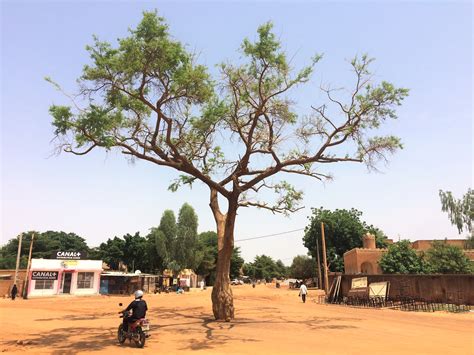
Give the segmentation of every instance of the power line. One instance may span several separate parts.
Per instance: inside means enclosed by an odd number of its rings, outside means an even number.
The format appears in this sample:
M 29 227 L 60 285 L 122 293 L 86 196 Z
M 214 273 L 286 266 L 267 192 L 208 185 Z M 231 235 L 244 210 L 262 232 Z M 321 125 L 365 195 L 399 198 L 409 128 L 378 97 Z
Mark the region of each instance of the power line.
M 293 232 L 300 231 L 304 230 L 306 228 L 299 228 L 301 229 L 297 229 L 289 231 L 288 231 L 272 234 L 260 236 L 247 238 L 243 239 L 235 240 L 235 242 L 238 242 L 251 240 L 258 239 L 267 238 L 275 236 L 278 236 L 291 233 Z

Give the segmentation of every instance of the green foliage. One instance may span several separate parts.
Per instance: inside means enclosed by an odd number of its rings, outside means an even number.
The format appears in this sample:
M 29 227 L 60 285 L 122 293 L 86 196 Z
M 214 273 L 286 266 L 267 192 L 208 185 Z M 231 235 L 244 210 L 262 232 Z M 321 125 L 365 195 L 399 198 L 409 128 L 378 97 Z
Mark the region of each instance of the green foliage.
M 327 117 L 326 104 L 314 109 L 308 119 L 299 118 L 289 94 L 295 87 L 308 82 L 321 56 L 316 54 L 307 65 L 297 70 L 291 67 L 287 55 L 270 22 L 258 27 L 256 40 L 245 39 L 241 46 L 243 61 L 237 65 L 226 63 L 220 66 L 221 74 L 218 81 L 211 80 L 206 67 L 195 63 L 195 56 L 170 35 L 167 22 L 155 12 L 144 12 L 141 22 L 125 37 L 112 44 L 94 37 L 93 42 L 87 49 L 90 59 L 79 80 L 81 97 L 85 97 L 88 107 L 52 105 L 50 110 L 56 135 L 60 137 L 61 147 L 67 152 L 82 155 L 99 146 L 107 150 L 116 148 L 124 154 L 178 170 L 182 175 L 169 186 L 173 192 L 183 184 L 191 185 L 195 180 L 200 180 L 226 197 L 238 200 L 241 206 L 254 206 L 280 213 L 295 212 L 303 194 L 283 180 L 268 184 L 263 180 L 280 173 L 300 174 L 323 180 L 330 179 L 330 175 L 312 169 L 313 165 L 342 162 L 366 162 L 370 168 L 380 159 L 402 147 L 398 136 L 369 136 L 369 131 L 379 127 L 384 120 L 397 118 L 395 110 L 408 94 L 408 90 L 384 81 L 377 85 L 372 83 L 369 65 L 374 60 L 365 55 L 354 58 L 351 64 L 357 83 L 348 103 L 342 103 L 332 96 L 330 88 L 322 89 L 328 95 L 328 102 L 339 110 L 344 120 Z M 257 193 L 263 186 L 280 195 L 274 205 L 263 202 L 253 202 L 247 194 Z M 240 146 L 235 154 L 225 157 L 221 146 L 230 138 Z M 342 144 L 352 148 L 352 153 L 338 156 L 332 149 Z M 47 78 L 59 91 L 59 85 Z M 229 190 L 231 180 L 233 188 Z
M 471 235 L 474 235 L 472 227 L 474 222 L 474 190 L 468 189 L 467 193 L 463 197 L 462 199 L 455 199 L 450 191 L 445 192 L 441 190 L 439 192 L 440 199 L 442 204 L 442 211 L 447 212 L 451 223 L 457 227 L 459 234 L 461 234 L 464 230 L 468 231 Z
M 120 263 L 123 262 L 124 258 L 125 241 L 123 239 L 116 237 L 112 238 L 114 239 L 109 239 L 105 242 L 100 244 L 98 253 L 103 261 L 113 270 L 119 270 Z
M 348 210 L 342 209 L 337 209 L 333 211 L 322 208 L 313 208 L 310 223 L 305 229 L 304 244 L 312 256 L 316 259 L 316 240 L 319 241 L 320 254 L 322 252 L 321 241 L 321 221 L 325 226 L 325 235 L 328 258 L 328 266 L 331 271 L 344 271 L 343 256 L 345 252 L 358 247 L 362 247 L 362 236 L 368 232 L 376 235 L 376 247 L 385 247 L 387 238 L 381 230 L 361 220 L 362 212 L 355 209 Z M 319 258 L 322 262 L 322 253 Z
M 275 264 L 276 264 L 276 271 L 278 276 L 276 277 L 280 278 L 284 278 L 289 276 L 289 267 L 285 266 L 283 262 L 281 260 L 277 260 Z
M 186 175 L 181 175 L 176 179 L 168 186 L 168 190 L 174 192 L 175 192 L 183 185 L 188 185 L 191 187 L 196 178 Z
M 194 269 L 199 265 L 201 256 L 197 251 L 198 249 L 198 235 L 197 231 L 198 225 L 198 218 L 193 208 L 189 204 L 184 203 L 179 212 L 177 226 L 177 233 L 176 242 L 174 246 L 174 259 L 183 269 L 187 268 Z
M 384 274 L 415 274 L 424 272 L 424 263 L 422 257 L 418 256 L 415 250 L 413 249 L 409 240 L 402 240 L 389 246 L 387 252 L 383 254 L 379 262 L 380 266 Z
M 213 285 L 216 275 L 217 256 L 218 256 L 217 248 L 218 240 L 217 235 L 214 231 L 202 232 L 198 237 L 199 243 L 198 251 L 202 256 L 199 264 L 195 271 L 197 274 L 205 276 L 207 285 Z M 230 272 L 230 278 L 232 279 L 240 276 L 240 270 L 244 262 L 243 258 L 240 255 L 240 248 L 235 246 L 231 257 Z
M 425 264 L 425 273 L 456 274 L 464 274 L 471 273 L 474 271 L 470 260 L 464 253 L 462 249 L 458 247 L 450 245 L 442 241 L 434 241 L 430 249 L 427 250 L 424 256 Z
M 136 270 L 145 271 L 149 271 L 149 261 L 147 257 L 147 239 L 143 237 L 138 232 L 133 235 L 127 234 L 123 236 L 124 241 L 123 250 L 123 260 L 129 271 L 133 272 Z
M 150 234 L 155 241 L 155 245 L 156 251 L 158 255 L 163 261 L 163 268 L 166 268 L 167 263 L 171 262 L 175 257 L 175 247 L 178 229 L 175 216 L 173 210 L 165 210 L 161 218 L 160 223 L 158 228 L 152 228 Z
M 294 278 L 301 279 L 305 279 L 312 278 L 317 276 L 317 263 L 315 259 L 307 256 L 299 255 L 294 258 L 290 267 L 290 276 Z
M 161 272 L 167 268 L 171 270 L 176 274 L 185 268 L 190 268 L 194 269 L 199 263 L 202 254 L 197 243 L 197 227 L 198 223 L 196 214 L 190 205 L 186 204 L 181 207 L 177 224 L 173 210 L 165 210 L 161 218 L 159 226 L 151 229 L 149 234 L 145 237 L 141 237 L 138 232 L 134 235 L 126 234 L 123 239 L 115 237 L 100 245 L 98 255 L 114 269 L 118 269 L 120 263 L 123 263 L 131 271 L 139 269 L 144 272 Z
M 244 259 L 241 257 L 240 252 L 240 247 L 234 247 L 233 252 L 231 258 L 230 270 L 229 275 L 232 280 L 241 276 L 241 269 L 244 263 Z
M 21 255 L 20 268 L 26 268 L 32 234 L 35 234 L 32 254 L 32 258 L 51 258 L 53 253 L 57 251 L 74 251 L 89 252 L 89 248 L 84 238 L 81 237 L 73 233 L 68 233 L 61 231 L 47 231 L 42 233 L 30 231 L 23 234 L 21 250 Z M 8 241 L 0 250 L 0 268 L 8 269 L 15 268 L 19 238 L 15 238 Z
M 249 276 L 254 279 L 264 279 L 268 281 L 274 278 L 279 278 L 288 276 L 288 270 L 279 259 L 276 263 L 271 257 L 264 255 L 256 256 L 253 263 L 247 263 L 243 265 L 243 271 L 246 276 Z
M 156 266 L 151 252 L 148 238 L 140 236 L 139 232 L 137 232 L 133 235 L 129 234 L 128 233 L 121 238 L 115 236 L 113 239 L 109 238 L 106 242 L 100 244 L 100 245 L 95 252 L 98 258 L 102 259 L 113 270 L 119 270 L 121 265 L 125 266 L 129 272 L 134 272 L 135 270 L 139 270 L 143 272 L 154 272 Z
M 217 232 L 210 231 L 199 234 L 198 238 L 199 244 L 199 251 L 201 255 L 201 261 L 195 271 L 196 273 L 205 277 L 206 279 L 206 284 L 213 284 L 215 278 L 215 274 L 216 268 L 218 251 L 217 250 Z

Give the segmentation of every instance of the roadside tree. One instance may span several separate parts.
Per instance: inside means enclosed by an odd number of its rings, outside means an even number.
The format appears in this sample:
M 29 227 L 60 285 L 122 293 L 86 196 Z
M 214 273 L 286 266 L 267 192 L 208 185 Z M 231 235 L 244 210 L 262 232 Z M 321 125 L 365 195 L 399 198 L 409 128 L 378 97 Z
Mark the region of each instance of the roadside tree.
M 77 155 L 84 155 L 97 148 L 108 150 L 116 149 L 132 159 L 140 159 L 179 171 L 181 175 L 170 187 L 173 191 L 181 185 L 200 181 L 209 187 L 209 199 L 218 234 L 218 256 L 216 280 L 212 293 L 214 318 L 228 321 L 234 318 L 234 308 L 229 276 L 234 239 L 234 229 L 238 207 L 259 207 L 278 213 L 288 213 L 297 210 L 303 194 L 280 177 L 287 174 L 305 175 L 320 180 L 328 180 L 332 176 L 322 169 L 332 163 L 364 162 L 371 168 L 381 159 L 401 148 L 400 140 L 393 136 L 377 136 L 371 133 L 388 119 L 396 118 L 395 109 L 407 95 L 407 89 L 398 88 L 387 82 L 371 83 L 372 76 L 369 70 L 371 59 L 365 55 L 350 62 L 355 75 L 355 84 L 346 97 L 336 97 L 335 91 L 327 86 L 322 89 L 337 112 L 324 104 L 315 106 L 306 116 L 297 113 L 292 90 L 308 81 L 320 56 L 315 56 L 309 65 L 298 71 L 292 70 L 270 23 L 259 26 L 257 41 L 243 40 L 242 48 L 243 60 L 237 64 L 221 64 L 219 81 L 213 81 L 204 66 L 196 64 L 196 57 L 170 35 L 165 21 L 154 12 L 145 12 L 142 21 L 115 45 L 95 38 L 93 45 L 87 47 L 92 61 L 85 66 L 80 81 L 80 95 L 84 100 L 68 106 L 52 105 L 50 109 L 60 150 Z M 277 194 L 274 203 L 256 199 L 262 189 L 269 189 Z M 225 209 L 221 208 L 219 197 L 225 201 Z

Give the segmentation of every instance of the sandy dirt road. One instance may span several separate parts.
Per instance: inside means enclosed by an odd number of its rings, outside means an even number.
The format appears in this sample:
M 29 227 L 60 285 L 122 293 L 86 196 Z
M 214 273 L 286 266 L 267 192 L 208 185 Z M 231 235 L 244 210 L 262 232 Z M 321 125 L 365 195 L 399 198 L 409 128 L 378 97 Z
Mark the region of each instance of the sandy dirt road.
M 254 289 L 247 285 L 233 287 L 237 319 L 230 323 L 216 322 L 212 319 L 210 290 L 190 292 L 184 295 L 168 294 L 149 295 L 145 297 L 149 306 L 148 318 L 152 321 L 151 336 L 142 350 L 127 342 L 121 346 L 116 342 L 116 330 L 120 322 L 118 315 L 118 302 L 128 303 L 132 297 L 64 297 L 23 300 L 0 300 L 0 315 L 2 326 L 0 351 L 4 353 L 55 354 L 88 354 L 92 353 L 117 354 L 332 354 L 474 354 L 474 313 L 450 314 L 442 312 L 432 313 L 418 313 L 389 310 L 360 309 L 329 305 L 318 305 L 311 296 L 304 305 L 294 290 L 278 289 L 269 284 L 258 286 Z

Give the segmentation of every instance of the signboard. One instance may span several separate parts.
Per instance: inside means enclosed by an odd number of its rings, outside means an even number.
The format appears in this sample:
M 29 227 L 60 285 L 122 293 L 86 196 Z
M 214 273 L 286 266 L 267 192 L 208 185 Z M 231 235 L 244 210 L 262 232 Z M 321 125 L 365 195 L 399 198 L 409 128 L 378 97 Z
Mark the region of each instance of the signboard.
M 34 280 L 57 280 L 58 278 L 58 271 L 32 271 L 32 275 L 31 279 Z
M 65 260 L 61 262 L 61 266 L 63 266 L 65 268 L 73 268 L 77 266 L 78 265 L 78 261 L 76 260 Z
M 369 286 L 369 297 L 381 297 L 386 298 L 387 294 L 388 282 L 379 282 L 375 283 L 371 283 Z
M 359 278 L 353 278 L 352 280 L 351 289 L 364 288 L 368 287 L 367 286 L 367 277 L 363 277 Z
M 79 260 L 83 259 L 87 256 L 86 253 L 77 251 L 58 251 L 53 253 L 53 259 L 68 260 Z

